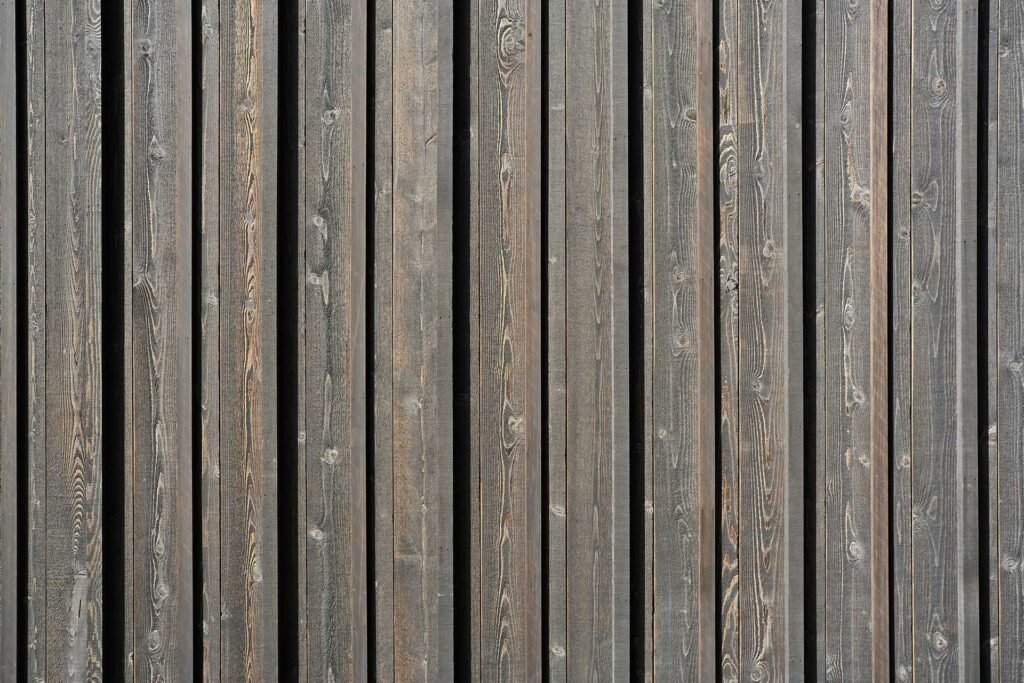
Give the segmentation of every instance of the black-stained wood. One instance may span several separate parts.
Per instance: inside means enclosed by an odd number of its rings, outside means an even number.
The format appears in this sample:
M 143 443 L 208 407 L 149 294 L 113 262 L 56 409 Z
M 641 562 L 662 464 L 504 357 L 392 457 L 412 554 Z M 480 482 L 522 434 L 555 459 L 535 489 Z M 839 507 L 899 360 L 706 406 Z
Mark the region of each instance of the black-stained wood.
M 258 680 L 279 675 L 278 530 L 277 262 L 278 126 L 278 4 L 273 2 L 233 0 L 219 4 L 217 20 L 219 103 L 216 180 L 210 179 L 207 189 L 216 188 L 216 197 L 209 197 L 217 206 L 218 259 L 203 266 L 218 271 L 218 356 L 203 359 L 203 363 L 218 363 L 218 415 L 218 458 L 214 468 L 219 484 L 219 528 L 209 539 L 219 558 L 219 609 L 204 619 L 219 618 L 219 660 L 209 662 L 210 675 L 227 680 Z
M 989 571 L 990 663 L 992 681 L 1024 680 L 1024 582 L 1021 575 L 1020 539 L 1024 533 L 1024 385 L 1021 381 L 1024 341 L 1024 238 L 1021 227 L 1024 215 L 1024 150 L 1019 143 L 1024 123 L 1024 55 L 1021 51 L 1021 40 L 1024 35 L 1024 6 L 1001 2 L 990 6 L 989 40 L 989 55 L 979 55 L 979 59 L 989 59 L 988 159 L 978 161 L 987 164 L 988 185 L 988 263 L 988 322 L 989 396 L 985 432 L 988 455 L 989 509 L 979 513 L 989 515 L 990 552 Z
M 43 391 L 45 434 L 29 434 L 29 448 L 45 460 L 45 525 L 34 532 L 45 535 L 42 579 L 45 595 L 44 667 L 46 677 L 80 682 L 103 677 L 102 493 L 102 461 L 105 444 L 122 436 L 103 434 L 102 403 L 103 390 L 101 293 L 102 273 L 102 202 L 101 23 L 99 2 L 59 3 L 49 0 L 32 19 L 41 21 L 42 41 L 39 63 L 28 68 L 41 68 L 45 102 L 40 149 L 32 149 L 29 156 L 45 155 L 45 191 L 40 208 L 43 215 L 45 248 L 38 253 L 47 274 L 42 306 L 46 339 L 43 351 L 47 373 Z
M 893 214 L 902 252 L 891 295 L 901 303 L 893 324 L 904 326 L 902 335 L 894 338 L 894 358 L 900 358 L 893 381 L 904 383 L 897 399 L 909 402 L 895 417 L 894 430 L 902 436 L 894 454 L 899 472 L 899 497 L 894 504 L 894 523 L 904 531 L 894 542 L 908 544 L 894 560 L 895 613 L 899 621 L 893 654 L 896 679 L 977 679 L 980 675 L 977 506 L 977 426 L 976 209 L 977 3 L 967 0 L 942 4 L 912 3 L 896 6 L 893 30 L 914 38 L 894 54 L 894 159 L 903 151 L 908 156 L 893 168 Z
M 478 488 L 477 561 L 472 570 L 479 573 L 473 608 L 479 612 L 479 677 L 497 680 L 540 680 L 542 667 L 541 640 L 541 429 L 544 418 L 541 396 L 541 254 L 541 111 L 541 8 L 538 0 L 478 0 L 472 4 L 472 20 L 479 22 L 471 55 L 477 80 L 470 101 L 476 117 L 473 159 L 475 179 L 470 229 L 475 239 L 473 288 L 477 290 L 473 316 L 476 320 L 473 364 L 480 368 L 470 393 L 476 419 L 472 458 L 478 462 L 473 488 Z
M 125 552 L 126 665 L 130 679 L 187 679 L 193 674 L 192 479 L 192 286 L 192 235 L 191 14 L 190 7 L 137 0 L 125 7 L 125 151 L 126 224 L 125 275 L 129 280 L 130 301 L 126 301 L 126 438 L 126 507 L 126 545 L 130 552 Z
M 888 415 L 888 216 L 887 148 L 888 6 L 876 0 L 856 7 L 831 0 L 823 0 L 818 6 L 817 59 L 817 273 L 817 437 L 818 451 L 817 512 L 818 676 L 824 680 L 880 680 L 889 676 Z M 838 44 L 846 45 L 842 51 L 831 48 Z
M 16 142 L 20 133 L 17 126 L 17 97 L 7 95 L 0 104 L 0 575 L 3 579 L 0 583 L 0 680 L 13 681 L 17 672 L 18 626 L 18 606 L 17 583 L 19 549 L 18 545 L 17 482 L 18 467 L 17 440 L 18 417 L 17 394 L 19 388 L 17 361 L 18 308 L 17 297 L 17 256 L 20 245 L 17 227 L 18 213 L 18 163 Z M 0 0 L 0 84 L 7 93 L 14 93 L 17 80 L 15 1 Z
M 597 4 L 582 0 L 568 0 L 565 4 L 565 47 L 552 43 L 550 49 L 564 49 L 566 96 L 565 143 L 566 489 L 566 631 L 567 679 L 572 680 L 625 680 L 629 674 L 629 552 L 629 415 L 627 133 L 626 3 Z
M 804 675 L 803 519 L 803 333 L 801 185 L 801 4 L 789 0 L 773 4 L 721 3 L 719 12 L 722 50 L 720 150 L 723 188 L 720 193 L 723 327 L 736 335 L 730 345 L 722 345 L 722 431 L 735 430 L 736 450 L 723 455 L 723 539 L 723 590 L 724 594 L 722 674 L 725 679 L 781 680 Z
M 706 2 L 644 2 L 644 87 L 644 234 L 645 468 L 647 484 L 643 514 L 650 517 L 645 557 L 650 579 L 645 581 L 646 652 L 642 668 L 648 679 L 707 680 L 716 677 L 716 534 L 715 415 L 714 256 L 714 186 L 711 8 Z
M 303 396 L 299 430 L 303 456 L 300 489 L 304 511 L 299 528 L 302 550 L 303 597 L 301 669 L 308 680 L 363 680 L 367 675 L 366 508 L 366 206 L 366 4 L 325 0 L 306 5 L 301 40 L 302 67 L 300 91 L 303 102 L 300 224 L 304 234 L 302 254 L 301 365 Z
M 387 416 L 376 415 L 378 429 L 391 429 L 393 539 L 393 676 L 398 680 L 447 680 L 453 676 L 454 659 L 453 626 L 452 492 L 453 472 L 452 282 L 452 54 L 453 6 L 449 0 L 396 0 L 392 3 L 391 92 L 392 131 L 391 230 L 391 413 Z

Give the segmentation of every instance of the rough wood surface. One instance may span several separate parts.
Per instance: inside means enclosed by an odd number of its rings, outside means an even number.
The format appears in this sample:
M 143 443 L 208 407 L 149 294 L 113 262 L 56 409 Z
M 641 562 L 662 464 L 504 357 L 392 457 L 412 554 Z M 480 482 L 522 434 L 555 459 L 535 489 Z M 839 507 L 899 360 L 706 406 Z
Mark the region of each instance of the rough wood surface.
M 130 240 L 126 240 L 126 273 L 131 279 L 131 315 L 126 320 L 127 403 L 131 404 L 127 453 L 133 462 L 126 470 L 126 504 L 133 508 L 125 534 L 132 552 L 126 554 L 125 581 L 133 586 L 126 594 L 126 652 L 134 678 L 185 679 L 193 674 L 192 573 L 192 331 L 191 94 L 191 13 L 188 7 L 137 0 L 126 9 L 125 55 L 126 129 L 126 223 L 131 225 Z
M 723 392 L 731 388 L 728 425 L 737 431 L 737 452 L 723 472 L 723 518 L 728 534 L 735 523 L 736 546 L 727 553 L 739 565 L 723 589 L 730 604 L 723 617 L 728 656 L 723 655 L 723 678 L 774 680 L 803 675 L 803 505 L 802 284 L 800 80 L 801 15 L 799 3 L 789 1 L 772 4 L 723 3 L 721 29 L 725 58 L 722 81 L 728 84 L 719 108 L 724 118 L 720 146 L 728 191 L 723 191 L 723 266 L 724 292 L 723 311 L 736 303 L 735 352 L 723 346 L 723 354 L 730 359 L 728 376 L 723 372 Z
M 887 5 L 878 1 L 859 6 L 825 0 L 819 4 L 816 53 L 818 102 L 817 165 L 818 174 L 816 231 L 817 235 L 818 397 L 818 562 L 819 676 L 831 680 L 878 680 L 889 676 L 888 420 L 887 155 Z
M 541 431 L 542 423 L 540 337 L 540 246 L 541 242 L 540 109 L 540 3 L 535 0 L 480 0 L 474 4 L 473 20 L 481 22 L 472 59 L 478 61 L 478 81 L 471 97 L 477 117 L 475 206 L 471 228 L 478 241 L 475 266 L 479 324 L 475 341 L 480 371 L 469 398 L 478 403 L 478 430 L 473 443 L 473 460 L 479 460 L 479 566 L 479 592 L 474 608 L 480 611 L 480 672 L 484 680 L 541 680 Z
M 644 207 L 645 379 L 649 384 L 645 398 L 645 466 L 650 484 L 643 511 L 651 516 L 648 562 L 651 575 L 644 608 L 651 615 L 650 658 L 642 667 L 649 679 L 696 680 L 714 679 L 716 668 L 715 603 L 715 544 L 716 502 L 714 399 L 715 352 L 713 311 L 714 291 L 714 244 L 711 55 L 711 12 L 703 2 L 644 3 L 645 66 L 644 135 Z
M 567 677 L 571 680 L 625 680 L 629 673 L 629 510 L 628 329 L 627 82 L 626 53 L 627 9 L 624 3 L 597 4 L 584 0 L 567 0 L 565 10 L 565 70 L 567 119 L 565 139 L 566 365 L 567 599 Z
M 102 397 L 103 393 L 101 294 L 101 193 L 101 26 L 99 1 L 78 3 L 44 2 L 42 64 L 46 109 L 44 122 L 45 186 L 45 251 L 40 251 L 47 275 L 43 305 L 46 331 L 45 440 L 39 455 L 46 460 L 45 526 L 35 531 L 46 535 L 43 579 L 45 586 L 45 676 L 79 682 L 102 676 L 102 461 L 105 439 L 121 437 L 102 433 Z
M 257 680 L 277 675 L 279 659 L 278 617 L 277 440 L 277 200 L 278 10 L 275 2 L 233 0 L 219 6 L 219 102 L 218 205 L 219 260 L 206 266 L 219 269 L 219 360 L 219 387 L 219 539 L 220 628 L 219 661 L 209 664 L 226 680 Z

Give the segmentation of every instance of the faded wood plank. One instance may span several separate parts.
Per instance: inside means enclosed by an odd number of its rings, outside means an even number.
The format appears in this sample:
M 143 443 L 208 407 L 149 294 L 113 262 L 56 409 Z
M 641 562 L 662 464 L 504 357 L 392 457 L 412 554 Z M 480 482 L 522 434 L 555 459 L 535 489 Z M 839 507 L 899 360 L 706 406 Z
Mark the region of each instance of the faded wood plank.
M 566 126 L 565 191 L 566 213 L 566 349 L 567 613 L 572 616 L 567 625 L 567 677 L 572 680 L 625 680 L 629 674 L 629 513 L 628 318 L 627 75 L 626 54 L 627 10 L 625 3 L 596 4 L 583 0 L 567 0 L 565 20 L 565 38 Z
M 155 5 L 139 0 L 126 7 L 125 53 L 126 131 L 126 223 L 131 226 L 125 246 L 126 276 L 131 278 L 126 315 L 126 376 L 127 458 L 126 505 L 132 508 L 126 532 L 125 582 L 133 587 L 126 594 L 126 654 L 131 677 L 185 679 L 193 675 L 192 574 L 192 308 L 192 241 L 191 12 L 188 6 L 169 4 Z
M 644 199 L 645 377 L 650 384 L 645 397 L 645 464 L 649 486 L 645 508 L 651 513 L 649 567 L 652 575 L 644 609 L 651 613 L 651 660 L 643 663 L 647 679 L 702 680 L 716 677 L 716 543 L 715 406 L 713 389 L 715 372 L 714 303 L 714 163 L 712 152 L 711 8 L 707 2 L 644 2 L 644 100 Z
M 366 607 L 366 349 L 366 270 L 365 160 L 366 150 L 366 5 L 362 2 L 344 3 L 339 0 L 326 0 L 307 6 L 300 48 L 303 58 L 300 91 L 304 103 L 303 132 L 301 230 L 305 230 L 302 272 L 304 279 L 302 372 L 304 392 L 302 424 L 304 463 L 301 489 L 305 511 L 300 533 L 305 555 L 304 638 L 305 676 L 315 680 L 359 680 L 367 678 Z
M 888 300 L 887 277 L 888 235 L 887 208 L 888 7 L 878 0 L 857 7 L 826 0 L 821 4 L 816 52 L 818 83 L 818 203 L 816 220 L 818 240 L 817 303 L 819 324 L 818 377 L 818 509 L 818 616 L 819 631 L 818 674 L 830 680 L 877 680 L 888 676 L 889 608 L 888 585 Z
M 554 683 L 565 682 L 568 676 L 567 647 L 567 505 L 567 379 L 566 370 L 567 354 L 566 223 L 566 13 L 565 0 L 548 0 L 544 19 L 547 44 L 547 168 L 547 263 L 543 264 L 547 271 L 547 356 L 546 361 L 548 422 L 547 445 L 547 534 L 547 645 L 548 675 Z
M 15 0 L 0 0 L 0 86 L 6 94 L 0 106 L 0 576 L 5 577 L 0 583 L 0 680 L 13 681 L 17 673 L 18 617 L 17 577 L 18 573 L 17 506 L 18 471 L 17 442 L 18 417 L 17 338 L 19 331 L 17 317 L 17 255 L 21 246 L 18 239 L 17 141 L 21 132 L 17 128 L 18 98 L 14 97 L 17 78 L 16 67 Z
M 903 322 L 910 326 L 899 352 L 907 357 L 898 368 L 910 392 L 909 412 L 900 415 L 910 436 L 909 451 L 895 453 L 905 470 L 898 513 L 909 535 L 909 554 L 897 557 L 894 588 L 910 599 L 911 616 L 901 626 L 894 655 L 897 680 L 951 677 L 973 679 L 979 676 L 976 478 L 977 474 L 975 328 L 976 289 L 975 124 L 977 59 L 976 2 L 966 1 L 939 5 L 917 2 L 897 7 L 896 26 L 912 30 L 911 50 L 902 52 L 894 70 L 894 90 L 902 102 L 893 121 L 895 137 L 909 153 L 909 163 L 894 169 L 894 216 L 899 205 L 901 237 L 907 237 L 902 286 L 895 285 L 893 297 L 903 301 Z
M 725 80 L 731 84 L 729 162 L 736 165 L 726 200 L 734 212 L 738 295 L 734 413 L 738 434 L 735 477 L 737 495 L 728 502 L 736 506 L 738 581 L 735 667 L 737 678 L 779 680 L 803 674 L 803 444 L 801 208 L 800 55 L 800 5 L 794 1 L 774 4 L 735 5 L 728 8 L 733 24 L 721 24 L 733 51 Z
M 25 677 L 32 682 L 47 678 L 46 647 L 47 592 L 46 571 L 46 512 L 47 490 L 46 435 L 46 281 L 46 145 L 45 34 L 43 0 L 27 0 L 24 5 L 25 19 L 25 100 L 18 103 L 25 108 L 26 188 L 26 212 L 27 320 L 26 343 L 27 366 L 26 379 L 27 473 L 26 509 L 22 510 L 28 527 L 25 564 L 27 593 L 25 601 Z
M 202 656 L 201 671 L 204 681 L 215 683 L 221 680 L 220 662 L 221 658 L 220 489 L 220 208 L 219 162 L 220 158 L 220 18 L 218 2 L 203 0 L 200 12 L 201 54 L 194 57 L 200 59 L 199 84 L 199 117 L 193 124 L 200 141 L 199 176 L 192 181 L 199 185 L 200 244 L 193 246 L 200 250 L 200 345 L 199 376 L 193 379 L 199 383 L 200 456 L 201 546 L 202 555 L 201 574 L 201 601 L 196 618 L 201 620 L 202 644 L 197 643 L 195 656 Z
M 478 240 L 473 287 L 478 289 L 478 324 L 474 363 L 481 369 L 472 400 L 477 403 L 478 428 L 472 459 L 478 460 L 479 492 L 479 590 L 475 607 L 480 613 L 480 676 L 485 679 L 540 680 L 542 665 L 541 642 L 541 433 L 542 419 L 540 336 L 541 150 L 541 46 L 540 3 L 535 0 L 480 0 L 473 4 L 473 21 L 479 21 L 473 53 L 478 79 L 471 104 L 477 115 L 475 208 L 471 230 Z
M 220 661 L 209 664 L 226 680 L 258 680 L 278 674 L 277 401 L 277 156 L 278 4 L 270 2 L 222 2 L 219 19 L 219 141 L 218 200 L 219 260 L 207 267 L 219 267 L 219 480 L 220 490 L 219 571 L 221 605 L 220 624 Z
M 45 386 L 45 458 L 47 467 L 45 525 L 45 551 L 46 615 L 45 648 L 46 676 L 79 682 L 102 676 L 102 462 L 105 437 L 102 428 L 102 409 L 101 230 L 101 24 L 99 3 L 45 3 L 43 64 L 46 108 L 45 129 L 46 181 L 45 190 L 45 311 L 47 380 Z
M 991 559 L 990 564 L 991 680 L 1024 680 L 1024 582 L 1020 570 L 1021 539 L 1024 534 L 1024 385 L 1021 380 L 1024 347 L 1024 236 L 1020 230 L 1024 214 L 1024 148 L 1018 143 L 1024 133 L 1024 55 L 1021 51 L 1024 34 L 1024 9 L 1019 2 L 998 2 L 991 5 L 989 50 L 989 72 L 989 158 L 985 160 L 989 176 L 988 193 L 989 236 L 988 283 L 989 334 L 988 338 L 989 376 L 988 454 L 990 511 L 982 510 L 981 514 L 990 514 Z
M 393 35 L 392 0 L 377 0 L 375 4 L 374 31 L 374 149 L 374 257 L 373 304 L 374 308 L 373 373 L 374 455 L 373 470 L 374 518 L 374 573 L 372 577 L 374 592 L 374 650 L 377 658 L 370 665 L 370 671 L 377 680 L 394 680 L 395 665 L 394 628 L 394 474 L 394 439 L 392 419 L 394 407 L 393 382 L 394 373 L 393 354 L 393 218 Z
M 452 606 L 452 299 L 451 223 L 452 217 L 452 3 L 448 0 L 399 0 L 393 3 L 393 64 L 392 299 L 392 446 L 393 450 L 394 674 L 400 680 L 445 680 L 453 677 Z

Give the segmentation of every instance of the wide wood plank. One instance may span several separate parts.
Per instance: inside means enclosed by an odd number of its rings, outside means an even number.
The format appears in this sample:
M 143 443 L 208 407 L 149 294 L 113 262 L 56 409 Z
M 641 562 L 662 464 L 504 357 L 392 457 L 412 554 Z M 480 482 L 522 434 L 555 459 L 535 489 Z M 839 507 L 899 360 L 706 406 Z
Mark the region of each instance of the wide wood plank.
M 1015 2 L 992 3 L 990 14 L 989 55 L 978 55 L 990 59 L 988 77 L 990 96 L 988 142 L 989 158 L 979 162 L 987 163 L 988 181 L 988 292 L 989 332 L 988 341 L 989 374 L 988 473 L 990 510 L 981 510 L 981 514 L 990 514 L 991 559 L 990 564 L 991 680 L 1024 680 L 1024 581 L 1020 569 L 1020 540 L 1024 534 L 1024 385 L 1021 381 L 1024 340 L 1024 238 L 1021 227 L 1024 216 L 1024 148 L 1018 142 L 1024 132 L 1024 56 L 1021 52 L 1021 40 L 1024 35 L 1024 7 Z
M 121 436 L 103 434 L 102 407 L 103 390 L 101 296 L 102 269 L 101 162 L 101 24 L 99 3 L 45 3 L 43 62 L 45 86 L 45 209 L 45 318 L 46 336 L 45 431 L 46 491 L 45 527 L 35 530 L 45 535 L 45 664 L 47 677 L 81 681 L 102 677 L 102 457 L 106 439 Z
M 817 167 L 818 171 L 817 243 L 818 389 L 818 549 L 818 675 L 833 680 L 877 680 L 888 676 L 889 612 L 888 575 L 888 299 L 887 276 L 888 236 L 887 207 L 888 7 L 878 0 L 859 6 L 825 0 L 819 5 L 819 24 L 816 49 L 818 101 Z
M 276 2 L 222 2 L 219 8 L 219 134 L 218 205 L 219 260 L 204 267 L 219 268 L 219 358 L 204 360 L 219 363 L 219 515 L 220 661 L 209 663 L 225 680 L 257 680 L 278 675 L 277 402 L 277 163 L 278 11 Z
M 0 584 L 0 680 L 13 680 L 17 670 L 18 614 L 17 582 L 18 560 L 17 525 L 17 431 L 18 425 L 17 398 L 19 385 L 17 375 L 17 255 L 20 247 L 17 229 L 18 207 L 17 166 L 17 116 L 18 98 L 8 95 L 0 104 L 0 576 L 5 577 Z M 0 0 L 0 85 L 6 93 L 15 93 L 16 75 L 15 0 Z
M 192 236 L 191 8 L 173 4 L 155 5 L 138 0 L 125 8 L 126 177 L 126 223 L 131 226 L 125 250 L 125 271 L 131 278 L 129 316 L 126 320 L 127 364 L 125 401 L 130 405 L 126 451 L 133 464 L 126 467 L 125 504 L 133 508 L 126 531 L 125 581 L 133 587 L 126 594 L 126 659 L 131 677 L 185 679 L 193 674 L 192 489 L 192 315 Z
M 540 337 L 541 151 L 540 145 L 541 55 L 540 3 L 536 0 L 477 0 L 472 7 L 473 21 L 479 22 L 471 58 L 477 62 L 477 85 L 473 90 L 471 105 L 476 112 L 476 182 L 471 230 L 477 241 L 474 288 L 479 289 L 474 363 L 481 369 L 470 399 L 477 404 L 478 430 L 471 450 L 478 463 L 479 510 L 478 551 L 479 592 L 474 595 L 474 609 L 480 611 L 480 676 L 484 679 L 539 680 L 541 676 L 541 432 L 542 422 Z
M 303 278 L 302 335 L 303 412 L 299 429 L 303 444 L 302 491 L 304 514 L 299 531 L 305 560 L 298 571 L 305 573 L 303 605 L 304 676 L 314 680 L 360 680 L 367 677 L 366 609 L 366 292 L 365 156 L 366 152 L 366 3 L 324 0 L 305 7 L 300 95 L 304 103 L 301 138 L 304 142 L 300 174 L 303 185 L 299 224 L 305 232 L 300 273 Z
M 566 349 L 567 612 L 570 616 L 566 637 L 567 677 L 571 680 L 624 680 L 629 674 L 629 423 L 627 121 L 626 4 L 620 3 L 595 4 L 586 0 L 567 0 L 565 11 L 565 54 L 566 110 L 565 157 Z
M 723 346 L 723 353 L 737 361 L 730 369 L 730 420 L 735 419 L 737 450 L 723 486 L 734 485 L 735 494 L 723 497 L 723 520 L 735 519 L 736 546 L 726 554 L 737 561 L 738 594 L 726 597 L 739 603 L 724 615 L 730 640 L 729 659 L 723 658 L 723 669 L 741 679 L 779 680 L 803 675 L 803 502 L 802 285 L 800 79 L 800 4 L 789 1 L 772 4 L 723 4 L 722 33 L 730 48 L 722 79 L 730 84 L 720 111 L 728 113 L 720 144 L 728 179 L 723 177 L 724 235 L 735 240 L 735 256 L 723 249 L 723 260 L 731 269 L 722 274 L 728 284 L 723 308 L 733 305 L 728 289 L 736 286 L 737 324 L 734 356 Z
M 392 428 L 393 482 L 393 542 L 394 676 L 401 680 L 445 680 L 453 676 L 452 493 L 452 231 L 452 3 L 448 0 L 396 0 L 393 4 L 392 47 L 392 202 L 392 411 L 389 424 L 378 421 L 378 428 Z
M 644 607 L 652 614 L 651 659 L 643 664 L 648 679 L 703 680 L 714 678 L 716 668 L 715 527 L 716 521 L 715 420 L 714 257 L 714 164 L 712 144 L 711 9 L 707 2 L 644 2 L 644 80 L 649 94 L 644 99 L 644 197 L 645 379 L 650 383 L 645 398 L 645 470 L 650 483 L 645 508 L 652 518 L 648 563 L 652 576 Z
M 977 4 L 970 0 L 942 4 L 914 3 L 897 7 L 894 28 L 913 35 L 910 51 L 901 50 L 894 72 L 894 90 L 901 101 L 893 120 L 895 140 L 909 153 L 909 163 L 894 168 L 894 216 L 899 216 L 896 228 L 907 249 L 892 297 L 902 302 L 898 321 L 910 326 L 893 353 L 907 356 L 896 369 L 909 389 L 909 409 L 896 417 L 906 422 L 896 428 L 910 435 L 909 450 L 895 452 L 904 480 L 896 514 L 909 534 L 898 539 L 910 544 L 909 553 L 896 557 L 894 590 L 910 598 L 910 618 L 903 616 L 893 655 L 897 680 L 979 677 L 976 477 L 977 473 L 976 282 L 976 134 Z

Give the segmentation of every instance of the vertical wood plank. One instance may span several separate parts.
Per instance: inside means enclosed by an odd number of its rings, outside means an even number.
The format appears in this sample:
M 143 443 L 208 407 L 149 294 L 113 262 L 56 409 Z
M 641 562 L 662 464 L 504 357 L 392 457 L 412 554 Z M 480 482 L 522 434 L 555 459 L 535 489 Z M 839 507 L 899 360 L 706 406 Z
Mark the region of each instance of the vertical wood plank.
M 307 5 L 302 37 L 304 65 L 300 92 L 304 103 L 303 136 L 301 229 L 306 230 L 302 254 L 305 294 L 303 301 L 303 424 L 305 464 L 301 490 L 304 494 L 305 519 L 300 538 L 305 542 L 305 578 L 306 676 L 315 680 L 359 680 L 367 678 L 366 609 L 366 484 L 365 267 L 366 259 L 365 186 L 366 6 L 363 2 L 344 3 L 337 0 L 325 0 Z
M 46 610 L 45 652 L 47 676 L 77 681 L 102 677 L 102 461 L 105 436 L 102 431 L 101 210 L 101 31 L 99 1 L 75 3 L 45 3 L 43 68 L 45 81 L 46 118 L 45 123 L 46 186 L 45 194 L 46 260 L 45 321 L 46 331 L 45 438 L 46 481 L 45 556 Z
M 16 91 L 16 67 L 15 0 L 0 0 L 0 85 L 7 94 L 0 105 L 0 518 L 0 576 L 4 577 L 0 587 L 0 679 L 13 681 L 17 671 L 18 610 L 17 597 L 18 552 L 17 531 L 17 475 L 18 471 L 17 448 L 18 413 L 17 404 L 17 336 L 19 332 L 17 316 L 17 256 L 20 246 L 17 233 L 18 203 L 17 180 L 17 146 L 18 135 L 16 112 L 19 102 L 13 95 Z
M 25 624 L 25 677 L 31 681 L 45 680 L 47 676 L 45 652 L 47 607 L 46 556 L 46 511 L 47 489 L 46 444 L 46 282 L 46 195 L 45 30 L 42 0 L 25 0 L 25 99 L 19 104 L 25 108 L 26 186 L 26 205 L 27 325 L 26 337 L 27 371 L 26 375 L 27 415 L 27 488 L 23 513 L 27 522 Z
M 478 79 L 471 105 L 477 111 L 475 211 L 471 228 L 477 239 L 476 267 L 479 323 L 475 348 L 480 375 L 471 400 L 478 403 L 478 429 L 472 457 L 479 462 L 479 564 L 480 676 L 485 679 L 539 680 L 541 676 L 541 430 L 542 422 L 540 336 L 540 247 L 541 191 L 540 158 L 541 46 L 540 3 L 535 0 L 480 0 L 474 4 L 473 21 L 480 21 L 472 57 L 477 63 Z
M 127 222 L 132 227 L 126 244 L 126 272 L 131 277 L 129 316 L 126 320 L 127 360 L 132 366 L 126 374 L 130 441 L 126 504 L 133 508 L 126 534 L 125 581 L 134 587 L 128 592 L 126 650 L 132 675 L 145 679 L 161 678 L 184 679 L 193 675 L 192 611 L 192 495 L 191 218 L 192 149 L 191 122 L 191 12 L 188 6 L 135 0 L 126 10 L 126 122 Z
M 376 0 L 374 59 L 374 200 L 374 278 L 373 282 L 374 330 L 373 350 L 374 430 L 373 490 L 374 494 L 374 575 L 375 661 L 370 664 L 378 680 L 394 680 L 395 667 L 394 620 L 394 439 L 392 418 L 394 407 L 393 386 L 394 370 L 393 347 L 393 262 L 394 254 L 393 203 L 393 0 Z
M 220 662 L 210 662 L 226 680 L 258 680 L 278 674 L 277 470 L 277 305 L 276 301 L 277 217 L 277 148 L 278 12 L 276 2 L 234 0 L 221 4 L 219 42 L 220 94 L 218 196 L 219 261 L 209 267 L 219 266 L 219 442 L 220 528 L 219 536 L 221 612 Z
M 547 227 L 547 263 L 543 264 L 547 271 L 547 362 L 544 371 L 547 375 L 548 432 L 547 437 L 547 501 L 548 546 L 545 550 L 548 559 L 547 586 L 547 644 L 548 674 L 554 683 L 566 682 L 568 676 L 567 639 L 567 495 L 567 351 L 566 226 L 568 217 L 566 207 L 566 0 L 547 0 L 544 31 L 547 42 Z
M 193 246 L 200 249 L 200 348 L 199 377 L 193 378 L 199 383 L 200 409 L 200 476 L 202 576 L 195 578 L 201 581 L 202 597 L 197 618 L 201 620 L 202 636 L 201 652 L 196 653 L 202 660 L 201 672 L 204 682 L 215 683 L 220 680 L 221 627 L 220 522 L 220 214 L 219 160 L 220 156 L 220 24 L 219 3 L 212 0 L 202 0 L 199 26 L 192 29 L 201 31 L 200 96 L 199 120 L 194 122 L 200 141 L 199 177 L 193 180 L 199 184 L 200 245 Z
M 898 556 L 895 572 L 899 592 L 910 598 L 910 622 L 904 616 L 894 655 L 897 680 L 950 677 L 971 679 L 979 677 L 976 477 L 977 473 L 976 376 L 976 141 L 977 5 L 973 0 L 937 5 L 919 2 L 897 7 L 896 24 L 912 31 L 911 47 L 896 63 L 894 86 L 907 118 L 894 117 L 894 135 L 909 153 L 909 163 L 894 169 L 894 216 L 900 206 L 900 237 L 907 237 L 902 286 L 894 284 L 894 299 L 902 300 L 902 322 L 909 325 L 899 352 L 908 358 L 898 367 L 910 392 L 909 411 L 900 416 L 910 437 L 908 451 L 895 453 L 905 468 L 900 513 L 910 541 L 909 555 Z
M 887 152 L 888 6 L 877 0 L 851 10 L 850 5 L 826 0 L 821 5 L 816 53 L 819 92 L 817 268 L 819 332 L 818 369 L 818 433 L 820 473 L 818 482 L 819 614 L 821 648 L 817 671 L 831 680 L 877 680 L 888 676 L 889 607 L 888 590 L 888 293 Z
M 729 45 L 723 80 L 731 86 L 722 109 L 730 125 L 723 133 L 722 150 L 725 172 L 722 197 L 727 211 L 722 231 L 729 237 L 735 222 L 737 313 L 736 365 L 729 375 L 735 382 L 735 416 L 738 435 L 735 472 L 730 472 L 738 494 L 722 505 L 735 505 L 738 569 L 737 624 L 730 622 L 735 651 L 723 665 L 734 666 L 739 679 L 779 679 L 803 675 L 803 435 L 802 334 L 800 64 L 801 16 L 798 2 L 770 4 L 735 4 L 723 9 L 722 40 Z
M 1024 55 L 1021 50 L 1024 33 L 1024 7 L 1014 2 L 993 2 L 990 9 L 990 36 L 989 57 L 989 159 L 979 161 L 987 162 L 989 230 L 988 290 L 989 324 L 988 350 L 989 364 L 989 422 L 987 426 L 990 511 L 982 510 L 982 514 L 990 514 L 991 560 L 991 680 L 1019 680 L 1024 678 L 1024 586 L 1020 570 L 1020 540 L 1024 532 L 1024 385 L 1021 380 L 1024 349 L 1024 243 L 1020 226 L 1024 213 L 1024 152 L 1019 142 L 1024 124 L 1024 79 Z
M 453 677 L 452 606 L 452 297 L 451 225 L 452 215 L 452 4 L 447 0 L 398 0 L 393 3 L 392 194 L 392 411 L 391 418 L 393 458 L 394 676 L 402 680 L 445 680 Z
M 572 616 L 567 625 L 568 679 L 606 679 L 625 680 L 629 674 L 629 492 L 628 337 L 627 72 L 626 57 L 627 11 L 625 3 L 595 4 L 586 0 L 566 1 L 565 38 L 566 126 L 565 191 L 566 213 L 566 347 L 567 613 Z
M 711 37 L 711 3 L 678 0 L 666 3 L 644 2 L 644 110 L 645 324 L 645 376 L 650 383 L 645 402 L 645 430 L 650 436 L 645 450 L 650 488 L 646 508 L 653 511 L 650 562 L 653 576 L 646 609 L 652 612 L 652 661 L 643 666 L 650 679 L 705 680 L 714 678 L 716 667 L 715 609 L 716 502 L 714 399 L 715 350 L 713 308 L 714 219 L 713 204 Z

